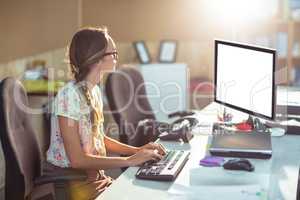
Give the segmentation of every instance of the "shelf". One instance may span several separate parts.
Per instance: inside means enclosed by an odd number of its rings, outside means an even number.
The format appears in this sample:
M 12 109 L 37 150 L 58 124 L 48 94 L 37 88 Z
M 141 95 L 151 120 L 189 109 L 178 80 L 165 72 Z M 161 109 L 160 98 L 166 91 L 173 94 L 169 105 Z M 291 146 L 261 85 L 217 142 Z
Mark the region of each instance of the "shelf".
M 65 83 L 62 81 L 50 81 L 42 79 L 43 80 L 22 80 L 22 82 L 26 90 L 28 95 L 33 96 L 55 96 L 57 92 Z
M 271 38 L 273 34 L 277 32 L 288 32 L 288 22 L 282 21 L 277 20 L 279 19 L 274 19 L 274 18 L 267 21 L 261 22 L 258 24 L 248 25 L 250 26 L 244 27 L 244 29 L 240 31 L 242 32 L 246 32 L 249 37 L 266 36 L 271 36 Z
M 300 27 L 300 21 L 292 21 L 293 25 L 299 27 Z
M 278 22 L 277 26 L 276 27 L 276 31 L 279 32 L 288 32 L 289 28 L 289 24 L 286 22 Z
M 297 66 L 297 64 L 299 68 L 300 66 L 300 57 L 294 57 L 292 60 L 294 66 Z
M 276 61 L 276 70 L 284 69 L 284 71 L 286 67 L 286 70 L 295 68 L 300 69 L 300 56 L 293 56 L 294 46 L 296 42 L 300 43 L 300 21 L 286 20 L 282 20 L 275 18 L 270 20 L 254 27 L 248 27 L 246 32 L 250 41 L 265 43 L 267 43 L 263 40 L 265 37 L 274 45 L 273 48 L 279 47 L 277 50 L 285 51 L 286 55 L 283 57 L 278 57 Z M 289 74 L 287 80 L 293 79 Z M 285 33 L 281 36 L 279 33 Z M 263 39 L 259 40 L 261 36 Z M 292 82 L 296 80 L 291 80 Z
M 281 66 L 280 67 L 287 65 L 287 59 L 285 58 L 278 58 L 277 61 L 277 66 Z
M 281 67 L 288 64 L 288 62 L 287 58 L 278 58 L 277 61 L 277 66 L 280 66 Z M 300 56 L 298 57 L 293 57 L 292 60 L 292 66 L 295 66 L 296 65 L 300 67 Z

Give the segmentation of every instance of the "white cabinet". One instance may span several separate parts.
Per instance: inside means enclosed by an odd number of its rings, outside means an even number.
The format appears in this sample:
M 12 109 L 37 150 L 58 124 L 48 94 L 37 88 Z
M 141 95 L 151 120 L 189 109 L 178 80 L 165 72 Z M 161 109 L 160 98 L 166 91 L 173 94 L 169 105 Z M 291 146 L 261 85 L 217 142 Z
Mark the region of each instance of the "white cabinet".
M 189 76 L 188 69 L 186 64 L 181 63 L 163 64 L 160 63 L 156 64 L 148 64 L 140 65 L 139 68 L 142 74 L 145 81 L 145 85 L 148 99 L 155 113 L 157 120 L 162 121 L 169 121 L 167 115 L 172 112 L 184 110 L 188 109 L 188 90 Z

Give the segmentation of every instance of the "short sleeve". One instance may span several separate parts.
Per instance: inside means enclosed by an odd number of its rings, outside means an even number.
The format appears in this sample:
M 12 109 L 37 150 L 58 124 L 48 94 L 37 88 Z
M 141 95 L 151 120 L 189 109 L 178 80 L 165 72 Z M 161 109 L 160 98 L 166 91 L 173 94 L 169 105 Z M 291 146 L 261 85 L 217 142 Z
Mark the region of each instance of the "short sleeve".
M 69 87 L 65 87 L 67 88 L 64 88 L 58 93 L 54 102 L 54 114 L 56 115 L 65 117 L 70 118 L 77 121 L 80 119 L 80 113 L 81 115 L 80 108 L 80 98 L 75 88 Z

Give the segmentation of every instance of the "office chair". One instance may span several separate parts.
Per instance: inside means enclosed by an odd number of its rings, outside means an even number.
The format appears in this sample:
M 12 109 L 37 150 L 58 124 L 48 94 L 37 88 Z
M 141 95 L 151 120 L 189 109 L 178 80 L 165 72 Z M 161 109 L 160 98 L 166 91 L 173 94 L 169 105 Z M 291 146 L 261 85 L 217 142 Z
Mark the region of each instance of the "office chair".
M 44 141 L 42 141 L 42 142 L 44 146 L 43 146 L 42 150 L 44 150 L 43 155 L 44 156 L 46 157 L 46 154 L 48 149 L 50 145 L 51 135 L 51 121 L 52 109 L 52 105 L 54 98 L 55 97 L 50 97 L 48 101 L 42 105 L 43 119 L 44 135 L 45 133 Z
M 157 134 L 155 129 L 163 123 L 155 122 L 155 116 L 146 95 L 144 80 L 141 74 L 137 69 L 130 67 L 125 67 L 109 74 L 106 81 L 105 87 L 105 91 L 108 101 L 109 106 L 113 117 L 118 126 L 119 130 L 119 136 L 121 142 L 135 146 L 141 146 L 151 141 L 153 141 L 157 138 Z
M 69 199 L 68 192 L 68 181 L 73 180 L 85 180 L 87 176 L 85 173 L 79 170 L 71 169 L 65 169 L 59 168 L 55 173 L 47 171 L 47 163 L 42 164 L 42 156 L 35 133 L 30 122 L 30 117 L 26 108 L 28 108 L 28 98 L 23 86 L 20 82 L 13 78 L 6 78 L 0 82 L 0 122 L 1 124 L 0 135 L 5 161 L 6 172 L 5 173 L 5 199 L 10 200 L 33 199 L 53 199 L 53 194 L 48 194 L 43 196 L 41 195 L 42 189 L 45 184 L 52 183 L 54 184 L 54 192 L 57 200 Z

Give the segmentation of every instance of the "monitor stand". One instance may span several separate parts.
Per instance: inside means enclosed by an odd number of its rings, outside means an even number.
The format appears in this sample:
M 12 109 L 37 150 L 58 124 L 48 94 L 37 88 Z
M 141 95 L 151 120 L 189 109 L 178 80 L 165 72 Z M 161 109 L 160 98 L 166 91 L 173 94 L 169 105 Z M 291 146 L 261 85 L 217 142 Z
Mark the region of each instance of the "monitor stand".
M 266 133 L 269 132 L 267 126 L 258 118 L 251 115 L 250 114 L 247 120 L 247 123 L 251 124 L 253 128 L 254 131 L 262 133 Z
M 264 122 L 263 122 L 257 117 L 253 116 L 249 114 L 249 116 L 247 120 L 246 121 L 248 124 L 252 126 L 253 130 L 254 131 L 260 133 L 269 133 L 269 131 L 267 127 Z M 233 116 L 233 115 L 226 110 L 226 107 L 224 107 L 223 110 L 223 116 L 224 125 L 226 126 L 227 122 L 229 124 L 231 124 L 230 122 Z

